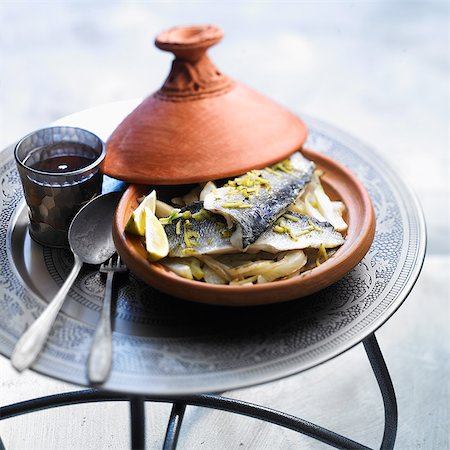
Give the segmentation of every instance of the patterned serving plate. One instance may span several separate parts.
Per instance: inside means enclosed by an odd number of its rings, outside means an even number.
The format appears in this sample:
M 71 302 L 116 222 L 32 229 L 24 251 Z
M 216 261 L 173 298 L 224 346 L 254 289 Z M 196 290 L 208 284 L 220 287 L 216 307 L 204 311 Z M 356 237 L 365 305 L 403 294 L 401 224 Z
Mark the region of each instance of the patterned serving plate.
M 358 343 L 388 319 L 406 298 L 420 272 L 425 252 L 425 227 L 423 217 L 415 197 L 373 150 L 344 133 L 316 120 L 305 118 L 311 132 L 306 145 L 339 161 L 357 175 L 369 191 L 377 218 L 375 239 L 367 255 L 346 277 L 330 287 L 309 297 L 281 304 L 236 309 L 185 302 L 160 293 L 131 276 L 117 281 L 113 339 L 114 361 L 111 376 L 104 387 L 111 390 L 167 395 L 203 392 L 217 392 L 269 381 L 305 370 L 340 354 Z M 27 214 L 10 146 L 0 154 L 0 353 L 9 356 L 18 337 L 40 313 L 71 270 L 72 259 L 68 251 L 40 247 L 30 240 L 27 231 Z M 48 376 L 87 386 L 86 361 L 101 307 L 104 279 L 93 267 L 85 267 L 70 292 L 43 353 L 32 368 Z M 68 116 L 57 123 L 84 127 L 106 138 L 123 117 L 135 106 L 136 102 L 122 102 Z M 113 180 L 109 180 L 108 189 L 115 188 Z

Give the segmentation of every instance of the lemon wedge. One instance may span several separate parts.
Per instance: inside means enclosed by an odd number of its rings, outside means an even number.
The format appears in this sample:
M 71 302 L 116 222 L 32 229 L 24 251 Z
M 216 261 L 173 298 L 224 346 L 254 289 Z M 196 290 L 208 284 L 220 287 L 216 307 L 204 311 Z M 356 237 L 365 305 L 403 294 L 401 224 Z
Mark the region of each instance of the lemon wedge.
M 142 236 L 146 235 L 145 234 L 145 220 L 144 209 L 149 208 L 152 213 L 155 214 L 156 202 L 156 193 L 154 190 L 148 195 L 147 195 L 139 205 L 133 212 L 125 227 L 125 231 Z
M 169 254 L 169 245 L 167 236 L 162 225 L 159 220 L 151 210 L 150 208 L 144 207 L 145 227 L 145 243 L 149 261 L 156 261 L 163 258 Z

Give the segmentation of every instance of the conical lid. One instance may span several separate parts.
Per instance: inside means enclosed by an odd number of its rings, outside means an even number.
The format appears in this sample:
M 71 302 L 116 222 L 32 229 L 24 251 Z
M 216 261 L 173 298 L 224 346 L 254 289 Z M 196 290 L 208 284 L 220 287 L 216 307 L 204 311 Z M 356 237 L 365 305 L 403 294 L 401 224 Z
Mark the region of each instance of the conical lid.
M 161 89 L 148 97 L 122 121 L 107 142 L 103 171 L 112 177 L 139 184 L 184 184 L 211 180 L 237 175 L 252 169 L 265 167 L 282 159 L 301 147 L 307 137 L 307 129 L 301 120 L 279 104 L 246 86 L 229 78 L 216 68 L 206 54 L 208 48 L 222 39 L 223 31 L 215 26 L 175 27 L 158 35 L 155 43 L 158 48 L 175 53 L 170 74 Z

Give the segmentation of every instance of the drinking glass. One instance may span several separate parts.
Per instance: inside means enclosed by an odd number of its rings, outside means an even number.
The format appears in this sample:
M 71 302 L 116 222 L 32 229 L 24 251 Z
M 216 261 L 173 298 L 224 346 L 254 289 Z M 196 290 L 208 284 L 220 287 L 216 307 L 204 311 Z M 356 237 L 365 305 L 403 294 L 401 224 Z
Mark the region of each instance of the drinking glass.
M 29 210 L 29 232 L 31 237 L 40 244 L 53 247 L 68 247 L 68 229 L 73 218 L 80 208 L 95 196 L 101 193 L 102 183 L 102 175 L 100 171 L 100 165 L 105 155 L 105 146 L 102 140 L 94 134 L 84 129 L 65 126 L 57 126 L 38 130 L 29 134 L 19 141 L 15 148 L 15 157 L 23 188 L 24 194 Z

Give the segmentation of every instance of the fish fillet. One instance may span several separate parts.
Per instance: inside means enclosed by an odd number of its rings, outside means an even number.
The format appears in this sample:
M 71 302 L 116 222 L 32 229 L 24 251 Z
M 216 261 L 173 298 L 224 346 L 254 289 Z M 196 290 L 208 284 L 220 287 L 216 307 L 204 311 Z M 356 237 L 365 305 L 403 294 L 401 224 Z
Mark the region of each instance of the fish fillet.
M 312 248 L 318 248 L 322 245 L 325 248 L 334 248 L 343 244 L 344 240 L 343 236 L 328 222 L 322 222 L 314 218 L 301 214 L 293 212 L 289 212 L 282 216 L 249 247 L 247 251 L 253 253 L 261 251 L 272 253 L 276 253 L 289 250 Z
M 289 158 L 279 163 L 261 170 L 256 170 L 229 181 L 226 185 L 206 195 L 204 202 L 204 209 L 220 214 L 225 218 L 229 226 L 236 224 L 236 230 L 230 242 L 239 250 L 244 250 L 250 245 L 254 243 L 297 198 L 311 179 L 315 167 L 314 163 L 303 157 L 300 152 L 296 152 Z

